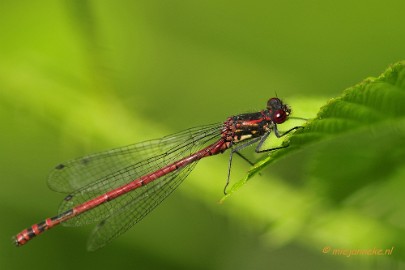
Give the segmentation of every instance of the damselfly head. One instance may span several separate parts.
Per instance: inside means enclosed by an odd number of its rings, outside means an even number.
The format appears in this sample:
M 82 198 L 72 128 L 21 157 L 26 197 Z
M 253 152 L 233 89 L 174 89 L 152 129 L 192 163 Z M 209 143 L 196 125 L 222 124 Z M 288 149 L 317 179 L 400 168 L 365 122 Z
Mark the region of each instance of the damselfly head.
M 283 104 L 281 100 L 278 98 L 270 98 L 267 104 L 267 108 L 270 113 L 272 121 L 278 124 L 285 122 L 291 111 L 287 104 Z

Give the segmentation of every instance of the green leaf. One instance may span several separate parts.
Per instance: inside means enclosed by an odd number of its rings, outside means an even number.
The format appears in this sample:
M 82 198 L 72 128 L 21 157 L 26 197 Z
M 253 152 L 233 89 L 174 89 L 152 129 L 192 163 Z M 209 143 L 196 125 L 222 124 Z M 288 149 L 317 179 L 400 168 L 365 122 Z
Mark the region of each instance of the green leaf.
M 399 168 L 404 166 L 405 149 L 404 145 L 405 133 L 405 61 L 393 65 L 378 78 L 368 78 L 356 85 L 345 90 L 341 97 L 332 99 L 324 106 L 320 110 L 316 118 L 307 122 L 302 129 L 296 131 L 284 141 L 283 145 L 289 145 L 289 147 L 274 152 L 260 160 L 253 166 L 246 176 L 232 187 L 222 201 L 236 191 L 255 175 L 264 169 L 275 163 L 291 162 L 295 169 L 302 174 L 301 181 L 316 182 L 321 189 L 324 195 L 332 201 L 338 202 L 368 184 L 385 180 L 396 172 Z

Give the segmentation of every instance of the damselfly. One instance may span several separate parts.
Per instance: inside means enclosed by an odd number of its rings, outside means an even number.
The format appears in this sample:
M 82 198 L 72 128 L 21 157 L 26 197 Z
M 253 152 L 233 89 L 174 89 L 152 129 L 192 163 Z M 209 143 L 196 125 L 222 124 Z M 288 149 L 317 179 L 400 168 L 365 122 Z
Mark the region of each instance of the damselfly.
M 286 122 L 292 110 L 278 98 L 271 98 L 267 103 L 267 109 L 258 112 L 241 114 L 227 118 L 225 122 L 188 129 L 182 132 L 155 140 L 148 141 L 91 155 L 76 159 L 60 164 L 54 168 L 49 177 L 48 182 L 49 186 L 52 190 L 68 194 L 59 207 L 59 214 L 33 225 L 19 233 L 15 238 L 15 244 L 20 247 L 36 236 L 59 224 L 76 226 L 99 222 L 88 241 L 88 250 L 94 250 L 99 248 L 123 233 L 143 218 L 169 195 L 186 177 L 200 159 L 221 153 L 230 148 L 228 175 L 224 191 L 229 183 L 233 154 L 237 154 L 244 158 L 238 151 L 248 146 L 257 143 L 255 151 L 259 153 L 281 148 L 262 149 L 263 144 L 272 131 L 279 138 L 300 127 L 294 127 L 283 133 L 278 132 L 277 125 Z

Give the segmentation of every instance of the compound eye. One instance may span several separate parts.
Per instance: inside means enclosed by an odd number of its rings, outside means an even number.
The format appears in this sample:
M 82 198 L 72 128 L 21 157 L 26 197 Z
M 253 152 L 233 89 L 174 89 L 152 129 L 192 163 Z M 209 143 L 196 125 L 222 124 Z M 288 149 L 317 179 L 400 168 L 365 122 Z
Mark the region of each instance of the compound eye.
M 278 110 L 276 110 L 273 115 L 273 119 L 272 119 L 276 124 L 280 124 L 284 122 L 285 122 L 286 118 L 287 118 L 287 114 L 284 110 L 280 109 Z

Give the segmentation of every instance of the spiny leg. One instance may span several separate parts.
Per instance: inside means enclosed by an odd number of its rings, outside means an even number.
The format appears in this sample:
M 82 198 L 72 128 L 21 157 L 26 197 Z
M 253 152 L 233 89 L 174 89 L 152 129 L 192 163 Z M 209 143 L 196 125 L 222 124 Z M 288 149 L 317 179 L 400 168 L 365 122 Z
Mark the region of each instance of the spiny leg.
M 249 163 L 253 165 L 250 161 L 238 152 L 238 151 L 255 143 L 260 140 L 260 137 L 256 138 L 251 140 L 246 143 L 245 143 L 234 148 L 231 148 L 228 167 L 228 174 L 225 186 L 223 191 L 226 196 L 227 193 L 226 191 L 228 184 L 229 186 L 231 169 L 233 154 L 236 153 Z
M 256 153 L 259 153 L 268 152 L 285 148 L 286 148 L 290 145 L 285 145 L 283 146 L 266 149 L 261 150 L 262 145 L 263 145 L 267 138 L 270 134 L 270 132 L 267 132 L 266 134 L 261 137 L 260 141 L 255 150 Z M 305 128 L 302 126 L 297 126 L 290 129 L 285 132 L 280 134 L 278 130 L 276 124 L 273 129 L 276 136 L 276 137 L 280 138 L 286 135 L 291 132 L 300 128 Z
M 296 126 L 292 128 L 281 134 L 279 132 L 277 128 L 277 126 L 275 126 L 274 129 L 275 135 L 279 138 L 284 136 L 295 130 L 302 128 L 305 128 L 302 126 Z
M 252 166 L 254 165 L 254 163 L 248 159 L 248 158 L 243 155 L 238 151 L 233 152 L 236 154 Z

